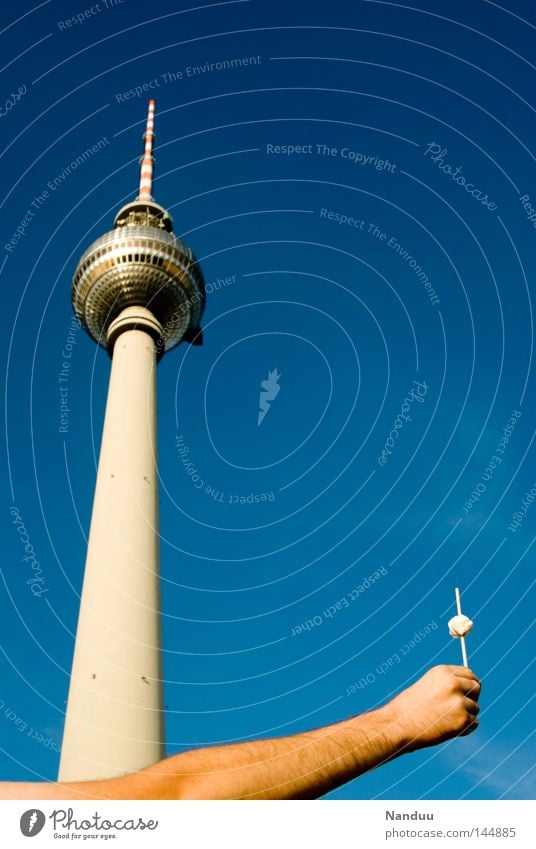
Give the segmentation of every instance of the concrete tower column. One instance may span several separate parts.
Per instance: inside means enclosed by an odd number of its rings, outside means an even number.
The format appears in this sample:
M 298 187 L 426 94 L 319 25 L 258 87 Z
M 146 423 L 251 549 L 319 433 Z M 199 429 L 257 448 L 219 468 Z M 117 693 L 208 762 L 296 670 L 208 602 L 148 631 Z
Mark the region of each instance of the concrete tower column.
M 164 757 L 164 735 L 161 654 L 156 399 L 156 353 L 162 343 L 163 329 L 150 311 L 142 307 L 128 307 L 111 323 L 107 335 L 112 363 L 81 602 L 59 774 L 59 781 L 107 778 L 135 771 Z

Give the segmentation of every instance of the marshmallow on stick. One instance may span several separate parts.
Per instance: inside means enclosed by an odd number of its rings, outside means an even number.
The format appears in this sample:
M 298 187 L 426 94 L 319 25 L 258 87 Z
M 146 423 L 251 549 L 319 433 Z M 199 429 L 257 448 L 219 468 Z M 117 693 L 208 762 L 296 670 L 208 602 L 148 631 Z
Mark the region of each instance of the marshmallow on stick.
M 473 629 L 473 622 L 461 612 L 461 605 L 459 588 L 455 588 L 455 592 L 457 611 L 457 615 L 450 619 L 448 623 L 449 631 L 450 635 L 460 639 L 462 652 L 463 666 L 468 667 L 468 661 L 465 640 L 465 636 Z

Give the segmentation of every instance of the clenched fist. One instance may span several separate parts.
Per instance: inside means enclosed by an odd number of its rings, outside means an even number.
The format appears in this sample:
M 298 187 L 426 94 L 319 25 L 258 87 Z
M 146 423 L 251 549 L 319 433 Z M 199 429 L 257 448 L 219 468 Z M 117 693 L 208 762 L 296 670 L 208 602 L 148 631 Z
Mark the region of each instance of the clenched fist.
M 479 680 L 471 670 L 461 666 L 453 666 L 441 665 L 431 669 L 413 685 L 394 698 L 387 706 L 393 722 L 398 726 L 406 743 L 406 750 L 414 750 L 443 742 L 453 737 L 468 734 L 475 730 L 478 724 L 477 716 L 479 709 L 478 700 L 481 688 Z

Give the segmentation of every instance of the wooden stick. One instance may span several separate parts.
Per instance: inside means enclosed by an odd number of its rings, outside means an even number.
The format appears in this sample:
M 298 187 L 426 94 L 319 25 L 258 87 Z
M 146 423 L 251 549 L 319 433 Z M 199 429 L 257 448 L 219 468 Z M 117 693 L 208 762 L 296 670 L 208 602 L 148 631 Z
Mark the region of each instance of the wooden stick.
M 468 660 L 466 646 L 464 637 L 460 637 L 463 665 L 468 669 Z M 458 615 L 462 616 L 460 593 L 459 587 L 455 587 L 455 592 L 457 611 Z

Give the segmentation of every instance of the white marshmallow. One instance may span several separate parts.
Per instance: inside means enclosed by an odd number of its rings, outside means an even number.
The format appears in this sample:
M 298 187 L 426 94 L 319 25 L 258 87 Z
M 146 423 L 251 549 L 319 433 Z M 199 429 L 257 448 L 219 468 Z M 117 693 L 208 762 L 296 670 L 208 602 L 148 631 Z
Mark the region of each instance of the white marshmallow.
M 460 638 L 466 636 L 472 629 L 474 624 L 473 621 L 466 616 L 462 614 L 461 615 L 457 615 L 451 618 L 448 623 L 449 632 L 451 636 Z

